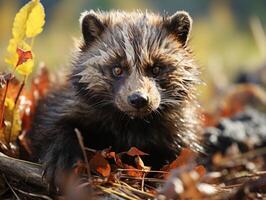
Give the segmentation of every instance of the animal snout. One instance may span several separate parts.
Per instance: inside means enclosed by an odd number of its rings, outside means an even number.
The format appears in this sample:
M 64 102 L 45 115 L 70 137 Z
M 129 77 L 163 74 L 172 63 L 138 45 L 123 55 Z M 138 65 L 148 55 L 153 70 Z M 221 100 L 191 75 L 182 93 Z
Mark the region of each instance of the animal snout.
M 128 103 L 132 106 L 137 109 L 143 108 L 147 106 L 149 102 L 149 100 L 148 96 L 140 92 L 136 92 L 128 96 Z

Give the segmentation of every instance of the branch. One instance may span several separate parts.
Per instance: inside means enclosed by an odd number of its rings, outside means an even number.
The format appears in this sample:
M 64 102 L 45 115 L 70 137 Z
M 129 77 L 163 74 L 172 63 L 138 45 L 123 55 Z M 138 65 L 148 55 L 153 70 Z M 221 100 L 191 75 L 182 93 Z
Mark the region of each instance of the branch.
M 10 178 L 10 179 L 22 181 L 28 184 L 32 184 L 36 186 L 40 187 L 44 189 L 48 189 L 48 185 L 42 177 L 42 169 L 41 165 L 26 161 L 13 158 L 5 155 L 6 154 L 0 153 L 0 172 L 4 174 Z

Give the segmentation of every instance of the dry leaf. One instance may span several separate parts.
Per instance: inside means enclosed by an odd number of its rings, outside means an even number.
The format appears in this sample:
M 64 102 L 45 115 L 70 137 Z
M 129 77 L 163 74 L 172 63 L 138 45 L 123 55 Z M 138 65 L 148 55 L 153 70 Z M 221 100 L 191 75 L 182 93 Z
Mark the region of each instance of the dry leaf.
M 20 65 L 26 62 L 28 61 L 26 60 L 32 59 L 32 52 L 30 51 L 24 51 L 23 49 L 17 48 L 16 53 L 17 51 L 18 57 L 18 61 L 16 66 Z
M 141 151 L 135 147 L 131 147 L 129 151 L 128 150 L 127 155 L 134 157 L 135 156 L 139 156 L 148 155 L 148 154 Z
M 111 172 L 111 168 L 109 163 L 108 162 L 102 155 L 101 155 L 102 154 L 97 152 L 89 162 L 89 164 L 91 168 L 91 170 L 105 177 L 108 177 L 109 176 Z
M 195 167 L 194 170 L 198 173 L 200 177 L 202 177 L 206 174 L 206 170 L 204 166 L 203 165 L 199 165 Z
M 187 148 L 186 148 L 182 149 L 182 150 L 180 154 L 177 158 L 177 159 L 172 162 L 168 165 L 164 166 L 162 170 L 165 171 L 169 171 L 178 167 L 183 166 L 189 163 L 195 155 L 195 153 L 191 150 Z
M 138 170 L 139 169 L 137 169 L 130 165 L 124 164 L 124 168 L 129 170 L 126 170 L 126 172 L 129 176 L 142 178 L 143 176 L 143 172 Z
M 181 194 L 180 195 L 181 199 L 202 199 L 203 194 L 200 192 L 197 186 L 197 185 L 199 182 L 199 177 L 197 172 L 193 171 L 189 172 L 188 172 L 180 174 L 180 177 L 182 182 L 184 186 L 184 192 Z
M 41 66 L 41 68 L 38 74 L 32 81 L 30 90 L 21 96 L 25 95 L 23 96 L 25 97 L 24 106 L 25 106 L 24 111 L 22 118 L 23 131 L 27 131 L 26 132 L 30 129 L 33 116 L 37 103 L 39 99 L 45 97 L 46 94 L 50 87 L 50 81 L 48 71 L 44 66 Z

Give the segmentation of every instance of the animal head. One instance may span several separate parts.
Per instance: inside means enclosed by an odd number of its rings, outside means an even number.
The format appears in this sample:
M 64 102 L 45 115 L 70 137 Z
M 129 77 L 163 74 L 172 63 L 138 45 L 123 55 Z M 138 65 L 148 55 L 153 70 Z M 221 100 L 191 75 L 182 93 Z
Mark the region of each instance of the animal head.
M 188 40 L 192 24 L 189 14 L 183 11 L 179 11 L 170 16 L 163 16 L 149 12 L 123 12 L 119 11 L 103 12 L 88 11 L 82 14 L 80 21 L 83 37 L 79 52 L 75 62 L 75 67 L 72 76 L 72 81 L 85 101 L 91 102 L 91 98 L 96 103 L 95 106 L 111 106 L 126 114 L 131 117 L 143 117 L 168 107 L 174 107 L 182 106 L 182 102 L 192 98 L 192 94 L 191 90 L 197 79 L 197 68 L 187 47 Z

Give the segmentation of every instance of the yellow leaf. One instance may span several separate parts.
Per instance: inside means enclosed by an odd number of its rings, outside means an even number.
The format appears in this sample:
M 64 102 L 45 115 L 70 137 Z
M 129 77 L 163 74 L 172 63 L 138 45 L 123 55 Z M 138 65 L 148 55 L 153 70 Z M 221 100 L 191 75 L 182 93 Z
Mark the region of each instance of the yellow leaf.
M 26 51 L 32 50 L 31 49 L 31 47 L 27 42 L 23 41 L 17 46 L 20 48 L 25 50 Z
M 15 103 L 13 99 L 11 98 L 6 98 L 5 101 L 5 117 L 4 115 L 5 127 L 4 133 L 5 135 L 6 143 L 14 142 L 17 138 L 17 137 L 21 130 L 21 120 L 18 108 L 15 107 Z M 11 128 L 11 124 L 12 126 L 12 131 Z
M 14 110 L 13 109 L 15 105 L 14 100 L 10 98 L 6 98 L 5 101 L 5 105 L 6 109 L 10 110 Z
M 33 68 L 34 64 L 34 60 L 32 59 L 30 59 L 20 65 L 18 66 L 17 66 L 16 70 L 19 74 L 27 76 L 28 75 L 32 73 Z
M 28 18 L 26 25 L 26 36 L 29 37 L 34 37 L 37 35 L 42 32 L 45 21 L 45 14 L 44 9 L 41 3 L 37 1 L 35 1 L 34 4 L 34 6 L 31 11 Z
M 33 70 L 34 62 L 34 57 L 35 57 L 33 52 L 31 52 L 32 54 L 32 59 L 29 59 L 25 62 L 17 66 L 16 67 L 16 72 L 17 72 L 21 75 L 26 75 L 26 76 L 30 74 L 31 74 L 32 70 Z M 31 46 L 27 44 L 27 43 L 23 41 L 19 47 L 25 51 L 31 51 Z
M 18 56 L 16 52 L 17 47 L 17 43 L 15 39 L 10 39 L 9 42 L 9 44 L 7 48 L 8 54 L 5 59 L 5 62 L 8 64 L 13 65 L 11 66 L 15 67 L 18 61 Z
M 26 4 L 26 5 L 22 7 L 16 15 L 14 21 L 12 31 L 13 37 L 17 42 L 21 41 L 24 37 L 26 32 L 26 25 L 28 18 L 29 14 L 31 11 L 35 3 L 35 2 L 32 1 Z
M 14 142 L 16 141 L 19 134 L 22 128 L 21 129 L 22 124 L 21 117 L 20 119 L 20 114 L 18 109 L 17 108 L 14 112 L 13 119 L 13 124 L 11 132 L 10 142 Z
M 8 44 L 7 51 L 10 53 L 15 53 L 16 52 L 17 44 L 16 40 L 14 39 L 10 39 L 9 42 L 9 46 Z
M 31 46 L 24 41 L 22 41 L 19 43 L 14 39 L 10 39 L 9 44 L 7 48 L 8 54 L 5 59 L 5 62 L 10 65 L 17 70 L 17 65 L 19 57 L 17 53 L 17 48 L 23 49 L 25 51 L 31 51 Z M 29 71 L 31 63 L 29 66 L 27 63 L 26 67 L 24 64 L 21 68 L 20 64 L 18 67 L 20 67 L 19 71 L 17 71 L 21 74 L 27 73 L 26 72 L 26 71 L 30 73 L 33 70 L 30 70 Z M 25 70 L 23 70 L 23 68 L 28 68 Z M 22 68 L 22 71 L 21 69 Z
M 7 146 L 6 145 L 6 140 L 5 135 L 4 128 L 1 128 L 0 131 L 0 144 L 3 149 L 3 145 Z

